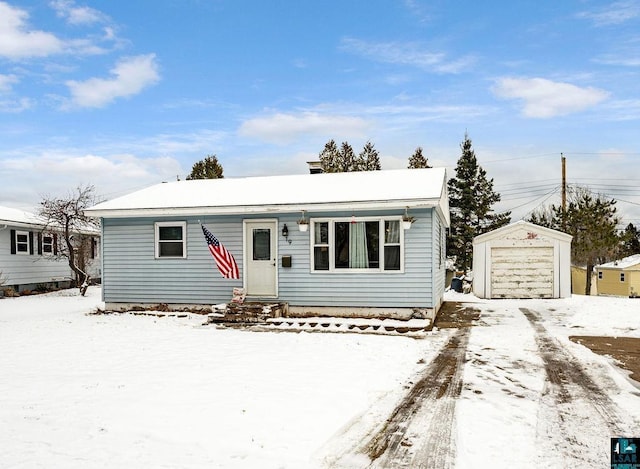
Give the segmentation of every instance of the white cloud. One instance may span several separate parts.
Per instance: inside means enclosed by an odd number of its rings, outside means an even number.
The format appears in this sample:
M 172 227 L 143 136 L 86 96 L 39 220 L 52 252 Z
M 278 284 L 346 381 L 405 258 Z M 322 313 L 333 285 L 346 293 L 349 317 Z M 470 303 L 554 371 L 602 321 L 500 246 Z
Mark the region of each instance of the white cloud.
M 164 181 L 175 180 L 176 176 L 185 173 L 179 162 L 174 158 L 166 156 L 143 158 L 128 154 L 113 154 L 106 156 L 99 156 L 91 154 L 79 155 L 70 155 L 66 152 L 48 152 L 33 156 L 17 156 L 11 159 L 0 160 L 0 172 L 7 176 L 3 189 L 3 197 L 13 197 L 17 194 L 21 203 L 35 207 L 44 196 L 62 195 L 77 186 L 90 184 L 95 186 L 97 196 L 111 198 Z M 15 174 L 21 177 L 11 177 Z
M 79 107 L 103 107 L 110 103 L 117 98 L 131 96 L 139 93 L 146 87 L 154 84 L 159 81 L 158 65 L 155 60 L 155 54 L 148 54 L 123 59 L 111 70 L 112 78 L 92 78 L 85 81 L 66 81 L 70 91 L 72 104 Z
M 283 144 L 308 135 L 332 135 L 338 138 L 345 136 L 358 136 L 363 134 L 369 124 L 362 118 L 340 115 L 321 114 L 317 112 L 304 112 L 296 114 L 277 113 L 267 116 L 253 118 L 244 122 L 239 129 L 239 133 L 244 136 L 256 138 L 273 143 Z
M 541 78 L 503 78 L 498 80 L 493 89 L 494 94 L 502 98 L 522 100 L 524 104 L 522 111 L 523 116 L 537 118 L 547 118 L 579 112 L 595 105 L 606 99 L 609 95 L 606 91 L 591 87 L 579 87 L 570 83 L 556 82 Z
M 102 22 L 108 19 L 106 15 L 99 11 L 86 6 L 76 6 L 74 1 L 68 0 L 55 0 L 50 3 L 51 7 L 55 10 L 58 16 L 66 19 L 70 24 L 77 25 L 93 24 L 94 23 Z
M 6 75 L 0 74 L 0 93 L 5 93 L 11 91 L 12 85 L 18 82 L 18 78 L 14 75 Z
M 618 25 L 635 18 L 640 17 L 640 3 L 636 0 L 629 0 L 625 1 L 614 2 L 601 8 L 596 11 L 587 11 L 579 13 L 578 17 L 592 20 L 597 26 L 601 26 Z
M 50 33 L 42 31 L 28 29 L 27 21 L 29 16 L 25 10 L 13 7 L 5 2 L 0 2 L 0 56 L 12 59 L 17 59 L 33 57 L 43 57 L 48 55 L 62 52 L 64 48 L 64 43 L 54 35 Z
M 423 49 L 420 45 L 413 43 L 401 43 L 397 42 L 377 43 L 372 43 L 353 38 L 344 38 L 341 42 L 341 48 L 346 51 L 366 57 L 380 62 L 413 66 L 429 71 L 440 73 L 458 73 L 470 66 L 476 60 L 469 56 L 453 60 L 448 59 L 445 53 L 428 51 Z
M 0 112 L 11 113 L 18 113 L 28 109 L 32 108 L 34 104 L 32 100 L 28 98 L 20 98 L 18 99 L 0 100 Z

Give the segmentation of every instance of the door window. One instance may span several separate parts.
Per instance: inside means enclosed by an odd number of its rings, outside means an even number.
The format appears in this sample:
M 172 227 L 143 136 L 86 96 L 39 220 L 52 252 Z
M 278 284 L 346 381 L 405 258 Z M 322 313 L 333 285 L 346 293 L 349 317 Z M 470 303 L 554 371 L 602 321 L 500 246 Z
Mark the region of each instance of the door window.
M 271 260 L 271 229 L 253 229 L 253 260 Z

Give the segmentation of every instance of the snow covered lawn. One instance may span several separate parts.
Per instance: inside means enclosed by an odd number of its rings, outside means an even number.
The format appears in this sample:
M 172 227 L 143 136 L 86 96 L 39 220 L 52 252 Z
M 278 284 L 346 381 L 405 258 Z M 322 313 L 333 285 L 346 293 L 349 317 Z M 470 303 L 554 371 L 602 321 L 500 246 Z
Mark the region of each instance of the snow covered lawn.
M 256 332 L 202 326 L 205 317 L 168 318 L 128 315 L 87 315 L 100 304 L 100 288 L 91 287 L 85 299 L 70 290 L 47 295 L 0 299 L 0 468 L 319 468 L 334 460 L 331 452 L 359 446 L 365 429 L 382 423 L 452 335 L 452 330 L 435 331 L 422 339 L 354 333 Z M 609 455 L 610 436 L 640 437 L 640 389 L 612 361 L 568 340 L 569 335 L 621 335 L 640 338 L 640 300 L 577 296 L 564 300 L 480 300 L 476 297 L 448 292 L 447 300 L 471 302 L 482 314 L 469 335 L 460 393 L 454 409 L 450 462 L 458 468 L 475 467 L 606 467 Z M 555 387 L 548 384 L 548 358 L 554 354 L 587 373 L 580 376 L 594 382 L 607 394 L 596 399 L 576 385 Z M 341 458 L 355 468 L 369 465 L 365 456 Z M 553 347 L 544 356 L 543 339 Z M 631 434 L 613 435 L 611 427 Z
M 446 338 L 444 333 L 427 340 L 359 334 L 285 333 L 260 333 L 200 326 L 206 318 L 194 317 L 178 319 L 128 315 L 85 315 L 100 304 L 100 288 L 91 287 L 85 299 L 72 292 L 0 300 L 0 467 L 43 468 L 207 467 L 236 468 L 304 468 L 316 465 L 321 447 L 349 420 L 386 396 L 390 405 L 379 409 L 383 421 L 395 403 L 394 394 L 401 398 L 406 381 L 421 367 L 418 360 L 430 360 Z

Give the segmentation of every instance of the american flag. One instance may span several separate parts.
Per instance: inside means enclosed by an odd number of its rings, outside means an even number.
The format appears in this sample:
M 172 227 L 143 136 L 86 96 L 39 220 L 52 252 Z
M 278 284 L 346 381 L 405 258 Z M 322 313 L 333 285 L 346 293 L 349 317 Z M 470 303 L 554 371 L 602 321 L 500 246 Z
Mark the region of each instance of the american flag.
M 239 268 L 233 256 L 205 226 L 201 225 L 209 250 L 216 262 L 218 269 L 224 278 L 239 279 Z

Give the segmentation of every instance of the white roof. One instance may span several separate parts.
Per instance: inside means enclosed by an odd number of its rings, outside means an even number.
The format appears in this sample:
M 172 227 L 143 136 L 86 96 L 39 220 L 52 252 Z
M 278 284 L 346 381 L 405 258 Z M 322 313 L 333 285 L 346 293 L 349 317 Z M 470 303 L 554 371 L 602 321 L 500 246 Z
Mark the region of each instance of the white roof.
M 634 254 L 636 255 L 629 256 L 622 259 L 607 263 L 597 266 L 597 269 L 623 269 L 634 266 L 640 263 L 640 254 Z
M 0 225 L 10 224 L 16 226 L 44 226 L 45 222 L 43 219 L 32 213 L 17 209 L 1 206 L 0 207 Z
M 97 205 L 87 210 L 88 215 L 103 217 L 114 217 L 172 215 L 237 214 L 329 209 L 361 209 L 439 207 L 448 223 L 449 215 L 446 187 L 446 172 L 444 168 L 413 169 L 293 175 L 180 181 L 159 184 Z
M 476 236 L 473 241 L 474 245 L 495 239 L 499 239 L 504 236 L 512 232 L 522 229 L 530 230 L 531 232 L 544 234 L 552 238 L 567 242 L 571 242 L 572 236 L 568 234 L 552 229 L 531 223 L 524 220 L 519 220 L 508 225 L 501 227 L 489 232 Z

